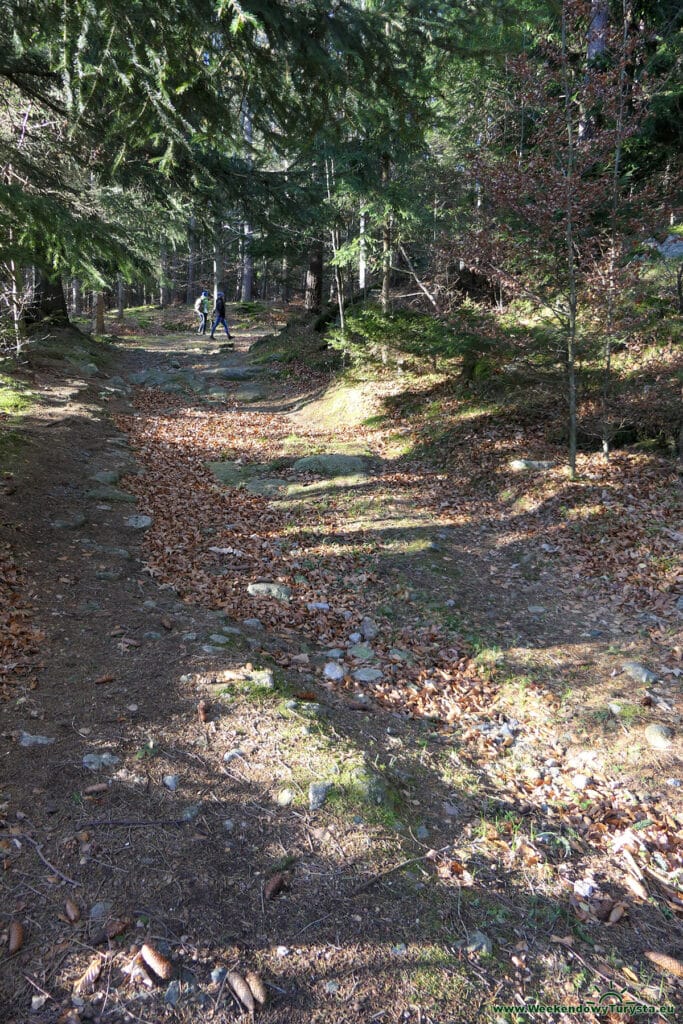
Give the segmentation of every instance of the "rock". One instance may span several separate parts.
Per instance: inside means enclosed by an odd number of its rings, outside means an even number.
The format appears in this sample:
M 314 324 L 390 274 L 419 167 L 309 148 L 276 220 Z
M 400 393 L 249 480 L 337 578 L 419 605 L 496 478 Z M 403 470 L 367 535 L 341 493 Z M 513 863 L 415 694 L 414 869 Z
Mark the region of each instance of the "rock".
M 113 582 L 122 579 L 123 574 L 120 570 L 110 569 L 101 569 L 96 571 L 95 576 L 97 580 Z
M 376 657 L 375 653 L 369 645 L 365 644 L 355 644 L 348 649 L 348 654 L 357 660 L 363 661 L 374 660 Z
M 179 782 L 179 775 L 163 775 L 163 785 L 168 789 L 173 792 L 177 790 Z
M 48 737 L 41 735 L 35 735 L 22 731 L 19 737 L 19 745 L 26 748 L 49 745 L 55 742 L 55 738 Z
M 310 602 L 306 604 L 309 611 L 326 611 L 330 609 L 329 603 L 325 602 Z
M 653 723 L 648 726 L 645 731 L 645 737 L 650 746 L 655 749 L 664 750 L 668 749 L 671 745 L 674 737 L 674 730 L 670 727 L 657 723 Z
M 530 605 L 527 610 L 530 614 L 535 615 L 540 615 L 545 614 L 546 610 L 544 606 L 536 605 Z
M 244 759 L 245 754 L 242 750 L 238 748 L 234 748 L 226 752 L 223 756 L 223 760 L 225 763 L 229 763 L 237 758 Z
M 272 497 L 278 494 L 284 485 L 283 481 L 278 478 L 256 478 L 245 483 L 245 489 L 251 493 L 264 497 Z
M 264 669 L 256 669 L 251 671 L 247 677 L 250 683 L 258 687 L 273 690 L 275 687 L 274 675 L 272 670 L 268 668 Z
M 157 640 L 162 639 L 163 636 L 164 635 L 156 631 L 146 631 L 143 635 L 143 639 L 152 640 Z
M 248 618 L 243 620 L 242 624 L 246 627 L 253 630 L 263 630 L 264 628 L 263 623 L 257 618 Z
M 380 669 L 366 667 L 355 670 L 352 674 L 353 679 L 361 683 L 371 683 L 382 679 L 383 674 Z
M 413 656 L 410 652 L 396 648 L 392 648 L 388 651 L 391 658 L 407 663 L 412 663 L 414 660 Z
M 333 659 L 340 659 L 344 657 L 345 652 L 341 649 L 337 648 L 334 648 L 327 651 L 326 654 L 327 657 Z
M 349 640 L 352 644 L 356 644 L 361 642 L 362 638 L 362 634 L 358 632 L 354 632 L 349 635 Z
M 392 955 L 403 956 L 407 954 L 407 947 L 405 943 L 399 943 L 391 947 L 391 951 Z
M 330 791 L 333 789 L 333 784 L 326 782 L 314 782 L 309 785 L 308 796 L 310 810 L 314 811 L 320 809 L 324 804 Z
M 182 992 L 180 980 L 174 979 L 168 986 L 164 995 L 164 1001 L 172 1007 L 176 1006 L 180 1000 Z
M 418 840 L 424 840 L 428 839 L 430 834 L 429 830 L 425 825 L 419 825 L 416 830 L 415 835 Z
M 64 530 L 71 529 L 77 529 L 85 525 L 86 521 L 86 517 L 81 513 L 75 513 L 70 516 L 65 518 L 54 519 L 50 524 L 53 529 L 60 529 Z
M 95 903 L 90 910 L 89 917 L 92 922 L 99 923 L 105 920 L 110 914 L 114 904 L 110 901 L 104 900 Z
M 382 776 L 362 766 L 351 774 L 351 783 L 358 797 L 367 804 L 378 806 L 390 807 L 392 803 L 390 791 Z
M 292 469 L 295 474 L 308 473 L 328 477 L 344 476 L 353 474 L 362 473 L 368 468 L 369 462 L 368 458 L 362 456 L 345 454 L 310 455 L 299 459 L 293 465 Z
M 137 500 L 134 495 L 112 486 L 103 485 L 96 488 L 91 489 L 86 492 L 86 497 L 96 500 L 111 502 L 124 502 L 133 503 Z
M 258 371 L 254 368 L 248 367 L 224 367 L 218 369 L 217 374 L 224 380 L 233 381 L 237 382 L 251 380 L 255 377 Z
M 291 598 L 291 587 L 273 582 L 265 582 L 263 583 L 253 583 L 248 585 L 247 590 L 250 595 L 256 597 L 272 597 L 279 601 L 289 602 Z
M 153 519 L 151 516 L 138 514 L 130 517 L 125 520 L 125 525 L 130 528 L 135 529 L 147 529 L 153 524 Z
M 574 788 L 580 791 L 586 789 L 589 783 L 589 777 L 583 774 L 577 774 L 571 778 L 571 782 Z
M 550 461 L 544 461 L 525 459 L 510 460 L 509 467 L 513 472 L 519 472 L 528 470 L 539 471 L 545 471 L 553 468 L 554 463 Z
M 211 634 L 209 639 L 212 644 L 219 645 L 228 645 L 232 642 L 229 636 L 223 633 L 219 634 Z
M 96 473 L 90 477 L 91 481 L 104 485 L 113 485 L 118 483 L 121 475 L 118 470 L 107 470 Z
M 220 654 L 224 653 L 225 649 L 225 644 L 221 645 L 203 644 L 200 649 L 201 649 L 202 653 L 210 655 L 216 654 Z
M 622 665 L 622 671 L 632 679 L 637 682 L 647 685 L 649 685 L 658 681 L 658 676 L 639 663 L 631 662 L 627 662 Z
M 260 389 L 256 387 L 242 387 L 237 390 L 233 396 L 235 400 L 247 403 L 255 402 L 261 400 L 264 396 L 264 392 Z
M 334 682 L 339 682 L 344 678 L 345 672 L 343 667 L 338 662 L 328 662 L 324 668 L 323 673 L 326 678 Z
M 362 635 L 365 640 L 370 641 L 376 638 L 379 632 L 379 628 L 373 620 L 368 617 L 364 617 L 361 622 L 360 629 Z
M 224 829 L 228 832 L 232 832 L 234 829 L 234 821 L 230 819 L 225 819 L 223 822 Z
M 201 804 L 191 804 L 186 807 L 181 816 L 181 820 L 188 822 L 194 820 L 199 814 L 201 810 Z
M 465 948 L 469 953 L 480 953 L 487 956 L 491 955 L 492 951 L 492 943 L 489 937 L 484 933 L 478 930 L 468 932 Z
M 291 805 L 294 800 L 295 796 L 294 792 L 289 789 L 284 789 L 277 794 L 277 802 L 279 806 L 285 808 Z
M 82 763 L 85 768 L 95 771 L 112 767 L 119 763 L 121 759 L 117 756 L 109 753 L 104 753 L 100 754 L 94 753 L 89 753 L 83 756 Z

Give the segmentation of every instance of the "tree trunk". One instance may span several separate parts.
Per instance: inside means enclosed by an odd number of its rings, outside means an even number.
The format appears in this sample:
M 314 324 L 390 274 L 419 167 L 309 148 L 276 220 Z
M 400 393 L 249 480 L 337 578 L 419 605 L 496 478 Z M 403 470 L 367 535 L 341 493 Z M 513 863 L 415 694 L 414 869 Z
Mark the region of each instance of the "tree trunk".
M 286 255 L 282 257 L 281 266 L 281 294 L 282 302 L 286 304 L 289 302 L 289 267 Z
M 367 224 L 367 215 L 365 211 L 361 210 L 359 222 L 359 234 L 360 238 L 359 245 L 358 284 L 359 289 L 365 295 L 367 292 L 367 242 L 366 238 Z
M 391 214 L 388 214 L 382 228 L 382 271 L 381 304 L 382 313 L 386 314 L 390 311 L 391 255 L 392 231 Z M 388 155 L 383 155 L 381 163 L 381 180 L 383 188 L 387 186 L 390 179 L 390 159 Z
M 567 163 L 565 169 L 565 214 L 566 222 L 565 233 L 567 268 L 568 299 L 567 351 L 568 398 L 569 416 L 569 465 L 571 480 L 576 478 L 577 432 L 576 340 L 577 318 L 577 294 L 576 263 L 574 243 L 574 207 L 576 186 L 574 160 L 574 124 L 571 103 L 571 88 L 566 35 L 566 13 L 563 7 L 562 16 L 562 80 L 567 138 Z
M 251 228 L 249 223 L 245 221 L 243 224 L 243 237 L 241 291 L 241 302 L 252 302 L 253 294 L 253 277 L 254 273 L 253 260 L 251 252 Z
M 117 280 L 117 319 L 122 322 L 124 318 L 125 296 L 125 288 L 123 279 L 121 274 L 119 274 Z
M 76 316 L 80 316 L 82 311 L 82 300 L 80 280 L 77 278 L 73 278 L 71 284 L 71 297 L 72 315 Z
M 223 263 L 221 245 L 221 227 L 222 219 L 217 217 L 214 226 L 214 241 L 213 264 L 213 297 L 215 305 L 222 277 Z
M 104 294 L 102 291 L 98 291 L 96 295 L 95 312 L 95 333 L 99 335 L 105 335 L 105 325 L 104 312 L 105 308 L 104 303 Z
M 321 309 L 322 303 L 323 268 L 323 250 L 322 241 L 317 240 L 309 252 L 309 264 L 306 276 L 304 308 L 310 312 L 317 312 Z
M 187 274 L 186 303 L 191 306 L 194 302 L 195 282 L 196 239 L 196 218 L 190 217 L 188 227 L 188 253 Z
M 51 281 L 43 271 L 36 267 L 34 273 L 33 301 L 26 317 L 28 322 L 35 322 L 48 319 L 55 324 L 69 324 L 68 315 L 62 282 L 60 278 Z

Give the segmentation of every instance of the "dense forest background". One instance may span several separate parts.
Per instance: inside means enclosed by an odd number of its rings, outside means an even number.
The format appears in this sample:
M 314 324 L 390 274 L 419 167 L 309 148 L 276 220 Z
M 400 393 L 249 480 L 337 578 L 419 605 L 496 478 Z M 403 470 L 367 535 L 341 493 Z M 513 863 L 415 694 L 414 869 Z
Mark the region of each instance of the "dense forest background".
M 538 358 L 566 365 L 571 466 L 577 448 L 577 373 L 587 359 L 599 370 L 591 429 L 607 450 L 624 417 L 609 405 L 613 353 L 645 338 L 654 321 L 683 309 L 683 274 L 676 208 L 680 186 L 682 13 L 674 0 L 556 0 L 502 3 L 359 0 L 339 3 L 182 0 L 161 7 L 88 0 L 18 4 L 2 0 L 0 142 L 0 330 L 4 349 L 21 349 L 34 324 L 87 314 L 103 334 L 105 308 L 192 302 L 200 289 L 224 290 L 228 301 L 293 301 L 337 324 L 329 340 L 352 359 L 355 346 L 390 345 L 393 330 L 410 347 L 462 358 L 462 374 L 473 379 L 497 348 L 516 359 Z

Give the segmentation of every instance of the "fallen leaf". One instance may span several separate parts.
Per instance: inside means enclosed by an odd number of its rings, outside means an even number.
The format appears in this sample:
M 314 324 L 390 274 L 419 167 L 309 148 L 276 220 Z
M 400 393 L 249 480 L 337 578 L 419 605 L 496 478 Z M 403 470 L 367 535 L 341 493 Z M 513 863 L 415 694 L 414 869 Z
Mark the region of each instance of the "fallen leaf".
M 644 956 L 652 962 L 662 970 L 680 979 L 683 979 L 683 963 L 669 955 L 653 951 L 647 951 Z
M 10 955 L 14 954 L 23 946 L 24 940 L 24 928 L 22 923 L 17 920 L 10 921 L 8 936 L 8 950 Z
M 98 956 L 91 961 L 83 975 L 77 981 L 74 986 L 74 993 L 78 995 L 84 995 L 91 994 L 100 975 L 102 970 L 102 959 Z
M 281 892 L 285 887 L 286 889 L 287 881 L 286 877 L 283 873 L 278 872 L 267 881 L 264 887 L 264 897 L 271 900 Z
M 95 685 L 100 685 L 109 683 L 115 681 L 115 677 L 112 673 L 107 673 L 95 679 L 94 682 Z
M 79 921 L 81 916 L 81 911 L 77 904 L 68 897 L 65 902 L 65 910 L 66 916 L 70 923 L 75 923 Z

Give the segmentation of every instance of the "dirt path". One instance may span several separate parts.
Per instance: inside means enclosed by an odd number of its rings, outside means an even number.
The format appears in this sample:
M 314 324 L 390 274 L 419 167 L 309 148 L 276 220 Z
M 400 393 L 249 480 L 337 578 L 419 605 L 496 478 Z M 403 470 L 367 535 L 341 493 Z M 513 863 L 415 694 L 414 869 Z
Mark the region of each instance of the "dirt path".
M 117 367 L 80 381 L 38 372 L 41 401 L 23 429 L 27 445 L 3 519 L 43 636 L 35 690 L 27 679 L 3 706 L 3 922 L 22 921 L 26 938 L 19 953 L 1 963 L 0 998 L 11 1021 L 235 1020 L 241 1011 L 223 981 L 223 969 L 258 970 L 270 990 L 263 1021 L 494 1021 L 493 1002 L 587 998 L 612 984 L 648 1002 L 664 1000 L 646 949 L 682 955 L 671 939 L 675 903 L 676 823 L 661 781 L 675 770 L 670 751 L 654 755 L 619 727 L 596 742 L 593 715 L 607 700 L 585 690 L 595 676 L 608 679 L 633 642 L 632 627 L 577 585 L 570 604 L 553 577 L 552 561 L 504 539 L 490 522 L 467 526 L 437 500 L 440 484 L 426 468 L 390 464 L 379 438 L 305 415 L 311 388 L 272 365 L 176 334 L 121 346 Z M 173 978 L 133 986 L 123 970 L 144 940 L 172 961 Z M 335 476 L 294 468 L 295 459 L 333 451 L 349 460 Z M 623 835 L 622 849 L 665 881 L 641 873 L 639 894 L 611 842 Z M 561 699 L 551 683 L 574 672 L 575 694 Z M 76 981 L 95 961 L 100 979 L 74 995 Z M 205 462 L 221 462 L 238 490 L 223 487 Z M 249 584 L 290 589 L 285 598 L 248 593 Z M 667 840 L 655 865 L 648 823 Z M 659 781 L 634 793 L 634 770 Z M 619 679 L 627 702 L 640 684 Z M 506 672 L 495 666 L 504 647 Z M 615 782 L 614 758 L 624 766 Z

